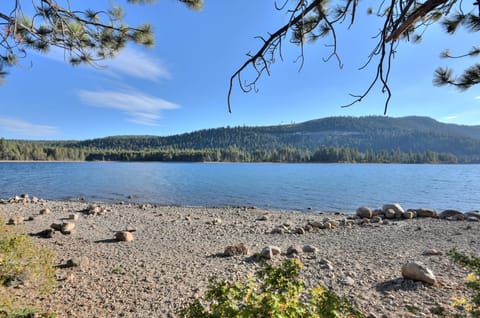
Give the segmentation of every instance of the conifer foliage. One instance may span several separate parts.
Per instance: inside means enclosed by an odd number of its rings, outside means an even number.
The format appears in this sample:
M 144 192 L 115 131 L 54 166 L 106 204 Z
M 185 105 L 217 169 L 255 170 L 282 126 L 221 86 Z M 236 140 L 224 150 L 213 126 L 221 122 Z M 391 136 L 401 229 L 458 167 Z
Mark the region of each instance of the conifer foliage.
M 34 50 L 45 53 L 53 46 L 64 50 L 66 60 L 73 65 L 86 64 L 94 64 L 98 61 L 113 57 L 130 42 L 134 42 L 144 46 L 152 46 L 154 42 L 154 37 L 150 23 L 137 26 L 129 26 L 124 21 L 125 12 L 123 7 L 104 1 L 102 10 L 88 9 L 82 1 L 55 0 L 33 0 L 29 1 L 15 0 L 5 1 L 11 5 L 9 9 L 0 13 L 0 80 L 5 76 L 7 67 L 17 65 L 22 57 L 26 57 L 28 50 Z M 194 9 L 201 9 L 203 0 L 178 0 Z M 128 3 L 141 4 L 152 2 L 152 0 L 127 0 Z M 3 9 L 9 5 L 2 4 Z

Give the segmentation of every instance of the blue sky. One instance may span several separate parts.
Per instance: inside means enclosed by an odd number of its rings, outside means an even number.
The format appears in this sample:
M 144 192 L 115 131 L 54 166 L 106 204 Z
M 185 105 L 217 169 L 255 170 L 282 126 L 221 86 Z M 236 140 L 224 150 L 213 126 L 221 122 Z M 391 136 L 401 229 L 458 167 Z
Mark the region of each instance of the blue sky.
M 224 126 L 284 124 L 331 116 L 350 116 L 383 115 L 385 97 L 378 86 L 364 101 L 348 108 L 339 107 L 352 101 L 348 93 L 362 93 L 374 75 L 375 64 L 362 71 L 357 69 L 365 63 L 374 43 L 371 37 L 377 33 L 379 19 L 360 13 L 360 22 L 347 32 L 346 25 L 338 31 L 338 48 L 344 67 L 340 70 L 335 59 L 325 63 L 321 60 L 329 55 L 329 39 L 305 46 L 305 63 L 301 71 L 296 58 L 300 52 L 298 47 L 285 43 L 283 50 L 284 62 L 279 61 L 271 67 L 271 76 L 261 78 L 258 84 L 259 92 L 244 94 L 235 86 L 232 98 L 233 113 L 228 113 L 226 100 L 230 75 L 245 61 L 247 52 L 257 50 L 262 43 L 254 36 L 265 36 L 286 22 L 288 16 L 274 9 L 274 1 L 245 0 L 239 1 L 206 0 L 204 10 L 200 12 L 193 11 L 174 0 L 159 0 L 156 4 L 141 6 L 126 5 L 127 21 L 132 24 L 147 22 L 153 23 L 156 36 L 156 46 L 150 50 L 132 44 L 114 60 L 103 63 L 101 69 L 86 66 L 72 67 L 63 61 L 63 53 L 55 50 L 46 55 L 30 52 L 18 67 L 10 69 L 10 74 L 1 86 L 0 117 L 0 137 L 20 139 L 85 139 L 115 135 L 168 135 Z M 465 52 L 473 45 L 475 34 L 461 33 L 453 37 L 445 34 L 436 26 L 429 28 L 420 44 L 401 43 L 394 60 L 390 84 L 393 94 L 387 115 L 394 117 L 413 115 L 430 116 L 440 121 L 471 125 L 480 125 L 480 92 L 477 87 L 461 93 L 453 88 L 439 88 L 432 85 L 433 73 L 436 67 L 450 65 L 459 71 L 474 63 L 473 59 L 444 60 L 438 57 L 441 51 L 449 47 L 453 54 Z M 88 0 L 80 2 L 81 8 L 108 2 Z M 0 6 L 0 12 L 4 12 L 8 7 L 4 1 Z M 368 1 L 361 10 L 367 11 Z

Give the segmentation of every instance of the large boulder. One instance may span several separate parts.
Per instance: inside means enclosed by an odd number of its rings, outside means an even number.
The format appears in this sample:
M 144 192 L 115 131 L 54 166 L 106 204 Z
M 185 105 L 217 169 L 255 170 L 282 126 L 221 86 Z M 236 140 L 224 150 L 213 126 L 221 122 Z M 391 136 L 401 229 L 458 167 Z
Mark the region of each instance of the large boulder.
M 465 215 L 461 212 L 456 210 L 449 209 L 451 210 L 446 210 L 442 212 L 439 214 L 439 218 L 443 219 L 450 218 L 448 219 L 459 220 L 463 220 L 465 219 Z
M 403 218 L 408 219 L 412 219 L 416 217 L 416 215 L 415 211 L 411 210 L 408 210 L 402 214 Z
M 480 211 L 471 211 L 466 213 L 465 212 L 465 216 L 470 219 L 475 219 L 480 220 Z
M 356 211 L 357 216 L 358 216 L 362 218 L 371 218 L 373 215 L 372 210 L 370 208 L 365 206 L 360 206 Z
M 384 215 L 386 219 L 391 219 L 395 218 L 396 213 L 395 210 L 391 209 L 387 209 L 385 210 L 384 211 Z
M 428 268 L 422 263 L 418 262 L 408 262 L 402 266 L 401 270 L 402 276 L 406 279 L 410 279 L 412 280 L 424 282 L 432 285 L 436 284 L 436 278 L 432 271 Z
M 389 209 L 393 210 L 396 214 L 401 216 L 406 211 L 397 203 L 393 203 L 395 204 L 387 204 L 383 205 L 382 209 L 384 212 Z
M 420 209 L 415 209 L 418 218 L 419 217 L 435 217 L 437 216 L 437 212 L 435 210 L 426 208 L 418 208 Z

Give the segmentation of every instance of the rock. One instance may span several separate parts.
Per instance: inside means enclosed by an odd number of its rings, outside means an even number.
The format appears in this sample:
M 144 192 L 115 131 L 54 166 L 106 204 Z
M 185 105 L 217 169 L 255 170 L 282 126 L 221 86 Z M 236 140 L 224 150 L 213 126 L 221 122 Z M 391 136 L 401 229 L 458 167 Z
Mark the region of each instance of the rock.
M 44 230 L 34 234 L 35 235 L 42 238 L 52 238 L 56 235 L 56 231 L 53 229 L 47 229 L 45 230 Z
M 382 222 L 382 218 L 381 217 L 377 215 L 378 216 L 373 216 L 371 220 L 371 223 L 380 223 Z
M 90 263 L 89 259 L 85 256 L 81 256 L 79 257 L 75 257 L 71 259 L 68 260 L 66 264 L 67 267 L 78 267 L 82 269 L 89 268 L 87 267 L 91 264 Z
M 362 218 L 371 218 L 373 215 L 372 211 L 369 207 L 363 206 L 361 207 L 359 207 L 356 211 L 356 215 Z
M 404 219 L 413 219 L 415 216 L 415 212 L 411 210 L 407 210 L 409 211 L 404 212 L 403 215 L 402 215 Z
M 306 253 L 315 253 L 319 250 L 314 246 L 310 245 L 304 245 L 302 249 L 303 252 Z
M 381 209 L 377 209 L 379 208 L 372 210 L 372 216 L 379 216 L 383 214 L 383 210 Z
M 302 254 L 303 250 L 303 248 L 301 246 L 297 245 L 292 245 L 287 248 L 287 250 L 286 254 L 289 255 L 295 254 L 298 255 Z
M 132 233 L 127 231 L 119 231 L 115 233 L 115 240 L 120 241 L 124 241 L 129 242 L 134 240 L 134 237 Z
M 435 217 L 437 216 L 437 212 L 435 210 L 426 208 L 421 208 L 419 209 L 415 209 L 418 218 L 419 217 Z
M 395 218 L 396 212 L 395 214 L 395 210 L 391 209 L 388 209 L 384 210 L 384 215 L 386 219 L 391 219 Z
M 130 232 L 135 232 L 137 231 L 136 228 L 131 225 L 127 225 L 125 231 Z
M 222 222 L 221 218 L 216 218 L 212 220 L 206 222 L 206 224 L 213 225 L 218 225 L 222 223 Z
M 311 225 L 307 224 L 303 227 L 303 228 L 305 232 L 310 232 L 314 229 L 313 228 Z
M 265 214 L 261 216 L 256 219 L 258 221 L 267 221 L 269 220 L 269 216 L 266 214 Z
M 72 220 L 77 221 L 79 219 L 79 215 L 77 214 L 71 214 L 70 216 L 69 214 L 69 219 Z
M 382 210 L 383 210 L 385 214 L 385 212 L 390 209 L 394 211 L 396 215 L 402 216 L 401 215 L 406 211 L 399 205 L 401 204 L 396 203 L 394 204 L 387 204 L 383 205 Z
M 465 219 L 465 215 L 461 212 L 456 210 L 446 210 L 442 212 L 437 216 L 442 219 L 450 218 L 454 220 L 463 220 Z
M 96 215 L 101 213 L 102 211 L 102 210 L 99 206 L 95 206 L 91 205 L 90 206 L 88 210 L 88 214 L 91 215 L 95 216 Z
M 71 222 L 65 222 L 63 223 L 62 223 L 60 231 L 64 234 L 71 234 L 72 231 L 75 227 L 75 223 Z
M 327 222 L 326 221 L 325 226 L 326 226 L 331 229 L 335 229 L 339 227 L 340 224 L 341 223 L 335 220 L 331 220 Z
M 432 285 L 436 284 L 436 278 L 432 271 L 426 267 L 423 263 L 417 262 L 408 262 L 402 266 L 401 270 L 402 276 L 406 279 L 410 279 L 412 280 L 424 282 Z
M 283 225 L 281 225 L 276 227 L 269 233 L 272 234 L 280 234 L 289 233 L 289 232 L 288 228 Z
M 363 225 L 371 223 L 370 219 L 361 219 L 359 223 L 357 224 L 362 225 Z
M 61 231 L 62 229 L 62 224 L 57 223 L 53 223 L 49 226 L 54 230 L 57 231 Z
M 267 246 L 262 249 L 261 254 L 264 258 L 268 259 L 272 259 L 275 256 L 280 254 L 281 253 L 281 249 L 279 247 L 273 246 Z
M 325 259 L 321 259 L 319 263 L 320 263 L 321 266 L 320 266 L 322 269 L 333 270 L 333 268 L 334 268 L 332 264 L 329 260 Z
M 439 255 L 443 255 L 443 253 L 442 252 L 435 249 L 428 249 L 423 252 L 423 255 L 430 256 Z
M 296 228 L 293 232 L 294 234 L 298 234 L 301 235 L 305 234 L 305 232 L 304 228 L 300 227 Z
M 51 213 L 51 210 L 48 208 L 43 208 L 45 209 L 41 209 L 39 212 L 40 215 L 46 215 Z
M 322 229 L 324 227 L 323 222 L 317 221 L 310 221 L 308 224 L 313 228 Z
M 468 217 L 467 216 L 466 221 L 473 222 L 479 222 L 480 220 L 479 218 L 473 217 Z
M 225 247 L 223 255 L 227 257 L 242 255 L 247 255 L 248 253 L 248 249 L 243 243 L 239 243 L 241 244 L 232 245 Z
M 353 286 L 355 283 L 353 279 L 354 278 L 352 278 L 348 276 L 347 276 L 340 280 L 340 282 L 343 286 L 344 285 Z
M 8 222 L 9 225 L 19 225 L 24 223 L 24 217 L 22 216 L 16 215 L 18 216 L 14 216 L 9 219 Z
M 37 197 L 33 196 L 31 199 L 31 203 L 37 203 L 41 200 Z
M 474 218 L 478 220 L 480 220 L 480 211 L 471 211 L 466 213 L 465 212 L 465 217 L 467 217 L 469 219 Z

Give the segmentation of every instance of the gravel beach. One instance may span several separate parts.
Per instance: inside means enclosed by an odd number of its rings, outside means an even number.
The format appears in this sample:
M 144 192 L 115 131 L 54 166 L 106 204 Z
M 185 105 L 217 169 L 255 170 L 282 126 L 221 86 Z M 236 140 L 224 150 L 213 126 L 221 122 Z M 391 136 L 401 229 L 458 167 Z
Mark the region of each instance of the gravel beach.
M 322 284 L 351 299 L 355 306 L 370 317 L 433 317 L 432 311 L 441 309 L 447 316 L 457 310 L 451 306 L 453 295 L 461 296 L 467 293 L 464 284 L 467 271 L 452 262 L 447 253 L 451 248 L 480 257 L 480 222 L 468 221 L 456 221 L 429 217 L 383 220 L 377 223 L 362 220 L 353 214 L 330 214 L 314 212 L 267 211 L 254 208 L 212 208 L 166 207 L 147 204 L 113 204 L 61 201 L 16 202 L 10 203 L 5 200 L 0 205 L 0 216 L 6 220 L 22 216 L 26 221 L 16 226 L 33 235 L 34 240 L 56 252 L 58 286 L 48 295 L 32 298 L 24 286 L 12 287 L 12 293 L 31 305 L 56 312 L 59 317 L 176 317 L 178 310 L 204 293 L 212 276 L 230 280 L 243 278 L 259 269 L 261 265 L 251 257 L 269 246 L 279 247 L 282 253 L 273 257 L 271 262 L 280 263 L 288 257 L 298 257 L 305 265 L 301 274 L 307 286 Z M 402 278 L 401 267 L 409 261 L 423 262 L 433 273 L 438 281 L 434 285 Z M 242 243 L 248 248 L 248 254 L 229 257 L 223 255 L 226 246 Z M 49 232 L 52 238 L 43 237 L 52 224 L 73 223 L 75 228 Z M 288 247 L 309 245 L 312 250 L 286 256 Z M 118 241 L 117 231 L 127 231 L 133 241 Z

